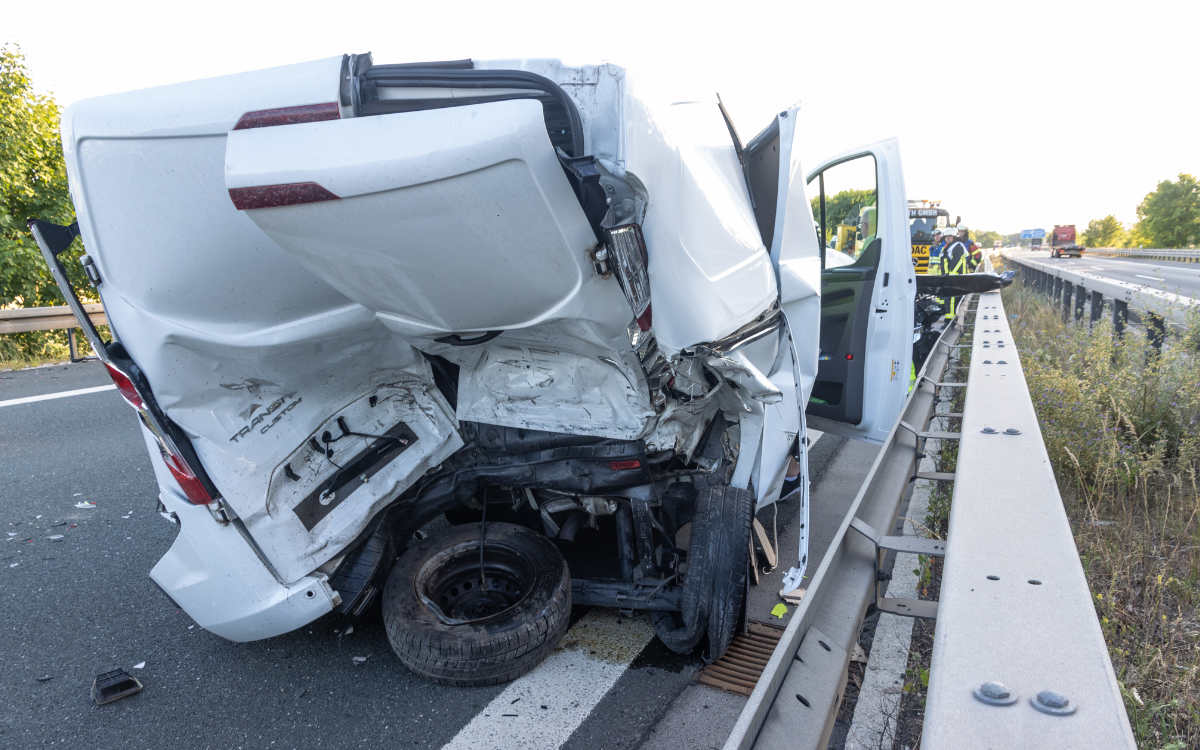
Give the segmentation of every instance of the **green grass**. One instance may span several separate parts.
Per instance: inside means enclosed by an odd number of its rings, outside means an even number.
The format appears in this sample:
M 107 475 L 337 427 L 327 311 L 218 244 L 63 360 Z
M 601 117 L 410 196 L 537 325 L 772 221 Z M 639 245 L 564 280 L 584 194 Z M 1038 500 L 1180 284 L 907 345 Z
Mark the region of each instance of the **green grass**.
M 1107 318 L 1090 331 L 1086 323 L 1065 325 L 1047 298 L 1017 284 L 1003 294 L 1043 436 L 1057 477 L 1096 608 L 1139 747 L 1176 749 L 1200 747 L 1200 442 L 1200 326 L 1192 326 L 1156 353 L 1135 328 L 1116 341 Z

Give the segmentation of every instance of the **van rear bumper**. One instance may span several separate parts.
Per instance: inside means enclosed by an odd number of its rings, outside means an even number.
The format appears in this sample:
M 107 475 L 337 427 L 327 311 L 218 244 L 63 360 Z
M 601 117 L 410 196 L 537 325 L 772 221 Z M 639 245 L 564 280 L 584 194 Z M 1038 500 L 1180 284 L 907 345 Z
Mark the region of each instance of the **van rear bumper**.
M 164 506 L 179 519 L 180 531 L 172 545 L 150 572 L 152 580 L 201 627 L 229 640 L 243 642 L 276 636 L 306 625 L 337 606 L 339 598 L 323 577 L 308 575 L 290 584 L 280 583 L 233 524 L 218 524 L 204 507 L 191 505 L 168 489 L 160 493 Z

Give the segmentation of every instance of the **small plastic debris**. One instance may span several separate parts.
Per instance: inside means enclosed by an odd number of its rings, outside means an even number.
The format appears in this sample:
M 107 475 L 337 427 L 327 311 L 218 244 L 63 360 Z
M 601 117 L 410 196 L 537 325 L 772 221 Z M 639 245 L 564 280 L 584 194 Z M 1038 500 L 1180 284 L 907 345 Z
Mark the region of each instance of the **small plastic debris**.
M 97 706 L 111 703 L 139 692 L 144 688 L 140 682 L 123 669 L 118 669 L 98 675 L 94 680 L 92 688 L 92 697 Z
M 14 562 L 16 563 L 12 563 L 9 565 L 9 569 L 18 567 L 21 564 L 18 562 Z
M 36 678 L 37 681 L 42 683 L 47 682 L 55 678 L 51 675 L 44 675 Z
M 72 494 L 72 496 L 77 497 L 82 495 L 82 493 L 81 492 L 77 492 Z
M 83 501 L 75 503 L 74 507 L 78 509 L 91 509 L 96 507 L 95 503 L 88 501 Z
M 35 516 L 35 520 L 41 519 L 43 516 L 40 514 L 39 514 Z
M 53 541 L 61 541 L 64 539 L 64 535 L 60 534 L 54 534 L 47 537 L 48 540 Z
M 187 628 L 189 630 L 191 630 L 196 626 L 192 625 L 188 625 Z
M 64 520 L 51 524 L 52 529 L 54 527 L 66 526 L 68 522 Z
M 146 664 L 145 660 L 134 665 L 133 666 L 134 669 L 143 669 Z
M 788 610 L 787 606 L 782 603 L 777 603 L 770 611 L 771 615 L 781 619 L 787 614 Z
M 349 625 L 341 634 L 342 637 L 351 635 L 354 631 L 354 625 Z
M 9 537 L 13 537 L 17 536 L 19 532 L 6 532 Z
M 356 665 L 361 665 L 367 661 L 367 656 L 352 656 L 352 662 Z

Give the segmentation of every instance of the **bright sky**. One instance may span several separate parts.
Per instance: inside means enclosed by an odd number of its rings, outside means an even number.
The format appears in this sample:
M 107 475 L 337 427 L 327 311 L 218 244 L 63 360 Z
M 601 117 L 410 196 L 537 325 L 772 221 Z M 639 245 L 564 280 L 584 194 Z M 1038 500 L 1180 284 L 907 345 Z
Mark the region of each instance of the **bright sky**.
M 612 62 L 680 81 L 680 98 L 719 91 L 745 141 L 766 125 L 776 111 L 798 102 L 805 112 L 803 153 L 807 169 L 839 151 L 892 135 L 900 139 L 909 198 L 936 198 L 972 228 L 1012 232 L 1027 227 L 1086 222 L 1111 212 L 1128 224 L 1144 194 L 1181 171 L 1200 175 L 1200 61 L 1196 51 L 1200 4 L 1194 0 L 987 2 L 826 2 L 813 9 L 803 2 L 662 3 L 652 0 L 575 3 L 450 1 L 419 3 L 323 2 L 114 2 L 56 3 L 10 3 L 3 13 L 0 42 L 17 42 L 26 54 L 36 86 L 66 104 L 81 98 L 353 52 L 372 51 L 377 63 L 460 58 L 559 57 L 572 62 Z

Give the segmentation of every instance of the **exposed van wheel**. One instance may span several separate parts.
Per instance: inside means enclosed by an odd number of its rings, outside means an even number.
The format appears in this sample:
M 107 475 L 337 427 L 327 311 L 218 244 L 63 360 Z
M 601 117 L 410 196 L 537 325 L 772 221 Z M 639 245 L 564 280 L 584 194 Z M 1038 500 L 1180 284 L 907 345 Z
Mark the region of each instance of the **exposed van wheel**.
M 401 662 L 413 672 L 439 683 L 456 686 L 478 686 L 508 682 L 535 667 L 552 650 L 568 627 L 571 604 L 569 568 L 552 541 L 523 527 L 499 522 L 486 525 L 482 584 L 480 570 L 480 530 L 477 524 L 458 526 L 409 546 L 393 567 L 383 593 L 382 612 L 389 643 Z
M 688 566 L 683 587 L 681 610 L 677 613 L 656 613 L 653 620 L 656 634 L 663 643 L 677 653 L 690 653 L 707 637 L 706 658 L 716 660 L 728 648 L 743 614 L 754 498 L 748 490 L 722 486 L 709 488 L 701 492 L 696 502 L 688 554 Z

